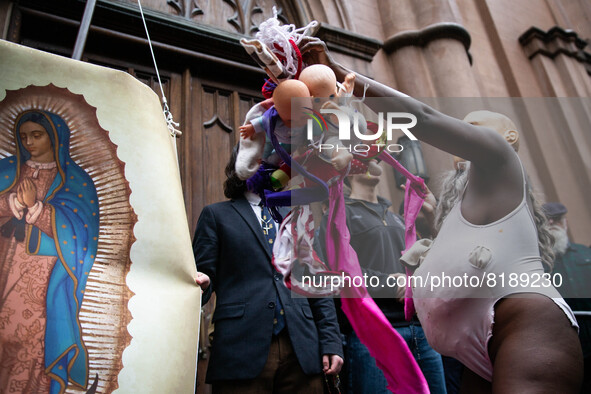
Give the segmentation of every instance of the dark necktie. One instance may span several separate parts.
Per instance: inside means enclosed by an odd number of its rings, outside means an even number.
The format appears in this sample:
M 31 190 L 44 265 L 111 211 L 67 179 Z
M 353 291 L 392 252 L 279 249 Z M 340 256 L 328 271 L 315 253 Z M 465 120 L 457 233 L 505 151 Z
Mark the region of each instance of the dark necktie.
M 262 210 L 261 213 L 261 225 L 266 241 L 267 246 L 272 254 L 273 245 L 276 235 L 275 223 L 271 216 L 267 206 L 261 205 Z M 276 293 L 273 334 L 278 335 L 282 331 L 285 326 L 285 322 L 284 311 L 278 293 Z

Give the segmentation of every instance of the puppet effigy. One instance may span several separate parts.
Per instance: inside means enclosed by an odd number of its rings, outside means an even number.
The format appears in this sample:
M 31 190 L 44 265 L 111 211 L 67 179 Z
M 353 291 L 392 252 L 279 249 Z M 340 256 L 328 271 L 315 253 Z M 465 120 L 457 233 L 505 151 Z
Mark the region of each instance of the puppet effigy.
M 265 70 L 271 79 L 263 86 L 263 94 L 268 99 L 252 108 L 241 131 L 240 148 L 236 165 L 236 173 L 246 181 L 250 190 L 260 195 L 264 204 L 273 207 L 282 205 L 294 207 L 284 220 L 275 210 L 275 217 L 281 224 L 273 250 L 273 265 L 283 275 L 285 285 L 297 293 L 308 295 L 327 295 L 339 293 L 343 296 L 343 310 L 360 338 L 385 374 L 390 390 L 408 393 L 428 393 L 426 381 L 404 341 L 389 323 L 364 287 L 344 287 L 335 291 L 332 287 L 305 285 L 300 279 L 302 275 L 319 275 L 342 274 L 353 277 L 362 275 L 357 257 L 348 242 L 349 238 L 345 215 L 342 180 L 348 173 L 364 173 L 369 170 L 380 171 L 379 167 L 368 160 L 378 156 L 402 172 L 407 178 L 405 217 L 407 228 L 406 240 L 408 248 L 416 238 L 414 223 L 424 197 L 424 182 L 407 171 L 386 152 L 373 151 L 357 158 L 338 139 L 338 128 L 329 115 L 325 120 L 326 127 L 313 130 L 312 141 L 306 141 L 311 122 L 307 123 L 304 109 L 317 114 L 321 108 L 343 111 L 350 120 L 350 128 L 356 128 L 356 133 L 364 133 L 369 124 L 350 106 L 353 77 L 347 78 L 340 94 L 333 72 L 322 67 L 305 68 L 298 46 L 304 29 L 297 30 L 292 26 L 281 26 L 275 17 L 261 24 L 257 40 L 243 40 L 242 44 Z M 327 261 L 323 262 L 317 257 L 312 246 L 314 231 L 313 219 L 309 203 L 329 199 L 327 238 Z M 323 142 L 332 147 L 323 155 L 317 147 Z M 286 190 L 276 191 L 277 185 L 284 186 L 290 174 L 292 177 Z M 282 177 L 283 182 L 272 182 L 274 178 Z M 412 315 L 411 303 L 407 314 Z
M 0 259 L 2 266 L 0 313 L 1 326 L 0 335 L 5 352 L 13 346 L 14 355 L 3 354 L 3 369 L 9 373 L 0 379 L 0 388 L 21 387 L 22 382 L 32 382 L 40 392 L 59 393 L 70 382 L 80 387 L 86 387 L 88 375 L 88 361 L 78 318 L 88 274 L 94 262 L 97 249 L 99 221 L 97 192 L 91 177 L 71 159 L 69 149 L 70 132 L 67 123 L 57 115 L 46 111 L 30 110 L 21 114 L 17 120 L 14 131 L 16 154 L 0 161 Z M 24 332 L 29 337 L 23 341 Z
M 236 166 L 236 171 L 239 177 L 245 180 L 251 178 L 259 168 L 261 160 L 271 166 L 280 167 L 282 159 L 271 143 L 271 138 L 266 136 L 272 117 L 276 119 L 274 134 L 287 152 L 291 153 L 289 145 L 305 146 L 305 129 L 308 113 L 316 111 L 322 107 L 342 110 L 351 118 L 351 127 L 355 127 L 363 133 L 367 128 L 365 118 L 359 114 L 354 118 L 352 114 L 357 112 L 346 97 L 351 97 L 354 83 L 354 74 L 349 76 L 343 85 L 338 84 L 336 77 L 330 68 L 320 65 L 304 66 L 298 45 L 309 29 L 318 25 L 315 21 L 303 28 L 297 29 L 292 25 L 280 26 L 277 18 L 271 18 L 259 25 L 259 32 L 254 40 L 241 40 L 242 45 L 265 70 L 269 77 L 262 90 L 266 100 L 254 106 L 248 113 L 244 124 L 240 129 L 241 134 L 240 145 Z M 322 130 L 315 129 L 315 135 L 320 136 L 313 143 L 317 144 L 324 143 L 325 148 L 323 158 L 328 161 L 339 171 L 344 170 L 352 161 L 353 173 L 363 173 L 369 168 L 374 176 L 382 172 L 375 162 L 357 160 L 369 158 L 348 152 L 338 138 L 338 126 L 328 120 Z M 285 82 L 290 86 L 289 90 L 285 85 L 276 93 L 277 85 Z M 277 110 L 277 115 L 271 115 L 272 106 Z M 291 108 L 293 98 L 299 98 L 293 102 L 298 108 Z M 304 84 L 296 88 L 296 81 L 300 81 Z M 339 99 L 341 106 L 334 99 Z

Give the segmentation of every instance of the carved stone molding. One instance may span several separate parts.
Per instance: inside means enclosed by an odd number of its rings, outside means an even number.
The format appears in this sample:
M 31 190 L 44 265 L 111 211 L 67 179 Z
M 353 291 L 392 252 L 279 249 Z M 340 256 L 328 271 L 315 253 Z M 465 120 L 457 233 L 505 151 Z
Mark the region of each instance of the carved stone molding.
M 556 26 L 546 32 L 536 27 L 532 27 L 519 37 L 519 41 L 523 48 L 527 57 L 531 59 L 538 55 L 545 56 L 554 59 L 558 54 L 562 54 L 571 57 L 584 64 L 589 75 L 591 75 L 591 53 L 584 51 L 588 43 L 579 37 L 577 33 L 572 30 L 566 30 Z
M 442 22 L 430 25 L 418 30 L 409 30 L 394 34 L 385 41 L 383 47 L 386 53 L 391 53 L 405 46 L 417 46 L 422 47 L 437 39 L 447 38 L 456 40 L 462 43 L 472 64 L 472 58 L 469 52 L 471 42 L 471 37 L 468 31 L 460 24 L 449 22 Z
M 199 6 L 195 0 L 167 0 L 167 4 L 179 15 L 187 19 L 191 19 L 195 16 L 199 15 L 203 15 L 203 10 Z
M 218 27 L 225 30 L 234 31 L 241 34 L 254 35 L 258 30 L 258 24 L 257 20 L 264 20 L 272 15 L 272 9 L 276 6 L 278 19 L 283 23 L 288 23 L 288 17 L 280 3 L 270 0 L 221 0 L 215 3 L 211 4 L 207 2 L 198 0 L 165 0 L 172 13 L 190 21 Z M 224 7 L 231 9 L 229 17 L 224 15 Z
M 381 41 L 371 38 L 346 30 L 323 23 L 320 23 L 313 35 L 324 41 L 330 50 L 339 52 L 360 59 L 371 62 L 376 53 L 384 45 Z

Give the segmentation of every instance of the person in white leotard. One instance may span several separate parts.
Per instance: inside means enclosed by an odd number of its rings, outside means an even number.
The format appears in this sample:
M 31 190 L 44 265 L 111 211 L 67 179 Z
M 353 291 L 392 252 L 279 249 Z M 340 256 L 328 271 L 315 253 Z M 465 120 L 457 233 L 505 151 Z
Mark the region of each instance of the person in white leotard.
M 382 100 L 365 102 L 375 112 L 410 112 L 419 119 L 412 132 L 420 140 L 470 162 L 466 186 L 459 201 L 448 216 L 427 258 L 423 272 L 433 265 L 438 272 L 449 269 L 458 274 L 470 273 L 472 269 L 500 273 L 507 269 L 512 272 L 539 273 L 543 271 L 529 199 L 524 191 L 526 179 L 518 156 L 505 139 L 485 122 L 481 123 L 476 119 L 469 123 L 450 117 L 375 81 L 356 74 L 355 95 L 361 95 L 364 84 L 370 85 L 365 97 L 382 97 Z M 568 308 L 553 289 L 547 288 L 540 291 L 529 288 L 511 288 L 491 288 L 487 298 L 480 294 L 458 294 L 430 303 L 420 296 L 416 301 L 419 315 L 430 328 L 425 329 L 430 345 L 470 363 L 462 383 L 462 393 L 579 393 L 582 377 L 582 354 L 574 321 Z M 307 64 L 322 63 L 332 68 L 340 81 L 351 71 L 333 61 L 321 40 L 309 38 L 300 46 Z M 481 258 L 487 253 L 483 248 L 475 251 L 477 259 L 470 259 L 470 252 L 480 246 L 489 250 L 491 258 Z M 498 234 L 501 230 L 511 235 L 502 239 Z M 482 298 L 459 299 L 455 296 Z M 481 244 L 485 240 L 491 244 Z

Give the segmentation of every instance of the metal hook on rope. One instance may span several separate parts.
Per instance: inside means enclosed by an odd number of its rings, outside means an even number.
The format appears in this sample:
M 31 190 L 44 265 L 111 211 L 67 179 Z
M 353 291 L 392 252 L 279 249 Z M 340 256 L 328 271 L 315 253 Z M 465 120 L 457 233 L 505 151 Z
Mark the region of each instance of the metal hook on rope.
M 174 122 L 173 116 L 169 109 L 164 91 L 161 80 L 152 45 L 144 15 L 140 0 L 138 0 L 138 4 L 141 16 L 144 26 L 148 42 L 154 65 L 156 74 L 160 88 L 163 108 L 163 113 L 170 135 L 174 138 L 180 137 L 182 134 L 182 132 L 176 128 L 180 126 L 179 122 Z
M 177 129 L 180 125 L 179 123 L 174 121 L 172 113 L 170 111 L 165 97 L 163 95 L 163 114 L 164 114 L 167 125 L 167 127 L 171 135 L 171 136 L 176 138 L 181 136 L 182 132 L 181 131 Z

